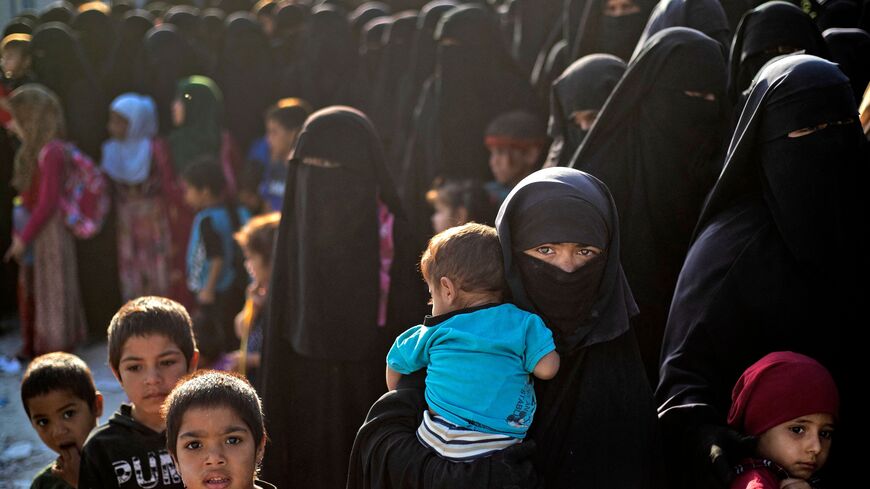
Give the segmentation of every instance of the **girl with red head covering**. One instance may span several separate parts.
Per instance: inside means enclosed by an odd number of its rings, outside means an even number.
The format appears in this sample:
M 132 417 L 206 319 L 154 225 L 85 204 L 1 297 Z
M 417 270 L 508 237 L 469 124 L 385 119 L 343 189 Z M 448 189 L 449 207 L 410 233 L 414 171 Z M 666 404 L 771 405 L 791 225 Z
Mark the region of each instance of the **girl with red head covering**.
M 735 429 L 758 439 L 756 458 L 744 460 L 736 469 L 737 475 L 730 489 L 808 489 L 816 486 L 815 473 L 824 466 L 830 452 L 833 432 L 839 406 L 839 395 L 832 377 L 826 368 L 812 358 L 794 352 L 774 352 L 765 356 L 747 369 L 738 380 L 732 392 L 732 403 L 728 417 L 728 424 Z

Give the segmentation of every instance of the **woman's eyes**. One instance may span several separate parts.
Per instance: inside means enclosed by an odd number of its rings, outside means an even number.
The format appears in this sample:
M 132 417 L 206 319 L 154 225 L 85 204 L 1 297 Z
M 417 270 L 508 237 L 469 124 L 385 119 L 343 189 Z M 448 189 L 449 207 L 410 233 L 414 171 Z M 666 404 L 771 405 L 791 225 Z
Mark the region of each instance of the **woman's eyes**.
M 547 246 L 541 246 L 536 249 L 537 252 L 544 255 L 549 255 L 554 253 L 553 249 L 551 247 Z

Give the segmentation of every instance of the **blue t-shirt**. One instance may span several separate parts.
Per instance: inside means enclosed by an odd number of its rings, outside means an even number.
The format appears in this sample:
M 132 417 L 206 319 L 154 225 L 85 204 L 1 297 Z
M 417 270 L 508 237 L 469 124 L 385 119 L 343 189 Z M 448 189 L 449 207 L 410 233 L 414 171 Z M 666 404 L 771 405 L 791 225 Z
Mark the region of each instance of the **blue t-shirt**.
M 535 395 L 530 374 L 540 359 L 555 349 L 552 333 L 538 316 L 522 310 L 511 304 L 500 304 L 458 311 L 445 315 L 426 318 L 423 325 L 414 326 L 398 337 L 387 355 L 387 364 L 396 371 L 405 375 L 428 366 L 425 397 L 430 408 L 452 423 L 474 431 L 524 438 L 533 418 L 536 407 Z

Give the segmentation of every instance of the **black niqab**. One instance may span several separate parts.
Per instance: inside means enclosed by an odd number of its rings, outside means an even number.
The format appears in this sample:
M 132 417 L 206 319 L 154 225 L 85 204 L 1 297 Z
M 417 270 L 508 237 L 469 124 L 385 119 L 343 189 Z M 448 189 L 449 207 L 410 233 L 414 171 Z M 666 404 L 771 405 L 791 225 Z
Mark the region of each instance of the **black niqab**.
M 268 39 L 254 16 L 245 12 L 239 12 L 227 18 L 227 24 L 215 79 L 223 93 L 226 127 L 243 154 L 247 154 L 248 148 L 253 141 L 264 133 L 263 113 L 277 100 L 272 52 Z
M 348 459 L 354 434 L 368 407 L 384 392 L 383 359 L 393 337 L 412 320 L 418 320 L 425 303 L 421 280 L 409 281 L 416 253 L 405 248 L 410 241 L 402 234 L 403 216 L 384 165 L 381 147 L 372 125 L 360 111 L 346 107 L 329 107 L 311 115 L 304 125 L 290 163 L 281 224 L 278 231 L 272 277 L 269 313 L 264 340 L 263 401 L 274 443 L 264 462 L 265 475 L 285 487 L 339 487 L 345 480 Z M 391 270 L 386 327 L 378 327 L 381 261 L 378 212 L 380 199 L 394 215 L 394 255 Z
M 358 6 L 348 17 L 350 23 L 355 37 L 359 42 L 363 41 L 361 34 L 365 25 L 376 18 L 389 16 L 391 12 L 391 8 L 386 4 L 382 2 L 375 2 L 365 2 Z
M 679 27 L 666 29 L 653 36 L 638 57 L 632 61 L 622 79 L 614 90 L 571 163 L 572 167 L 587 171 L 604 181 L 612 193 L 621 217 L 621 233 L 623 237 L 622 261 L 642 313 L 636 320 L 638 340 L 650 374 L 654 378 L 658 363 L 657 358 L 672 293 L 706 194 L 714 183 L 719 168 L 717 154 L 727 119 L 724 102 L 726 63 L 719 44 L 697 30 Z
M 864 92 L 870 82 L 870 34 L 861 29 L 853 28 L 834 28 L 824 31 L 823 36 L 831 53 L 831 60 L 837 63 L 840 68 L 850 80 L 856 100 L 861 100 Z
M 697 235 L 685 262 L 674 296 L 662 350 L 661 380 L 656 394 L 664 433 L 677 487 L 702 487 L 709 472 L 709 445 L 702 446 L 701 424 L 725 425 L 733 385 L 747 366 L 771 351 L 795 351 L 815 358 L 830 370 L 838 386 L 841 399 L 838 429 L 843 434 L 820 476 L 832 487 L 840 487 L 860 476 L 861 442 L 853 430 L 862 416 L 858 390 L 864 388 L 862 338 L 866 315 L 863 298 L 867 296 L 867 237 L 860 225 L 868 220 L 867 194 L 862 187 L 868 179 L 867 154 L 849 81 L 834 64 L 810 55 L 791 55 L 771 61 L 756 77 L 728 149 L 726 165 L 700 216 Z M 826 128 L 801 137 L 788 138 L 789 131 L 829 124 Z M 731 461 L 741 455 L 725 453 Z M 823 245 L 821 253 L 812 243 Z
M 743 91 L 749 87 L 755 75 L 769 60 L 793 50 L 801 50 L 805 53 L 825 58 L 829 57 L 827 46 L 818 29 L 809 16 L 793 4 L 783 1 L 770 1 L 746 13 L 741 20 L 734 37 L 730 52 L 729 97 L 732 104 L 737 104 Z M 783 52 L 782 48 L 789 50 Z
M 585 138 L 587 133 L 574 123 L 572 115 L 575 111 L 591 110 L 600 111 L 613 90 L 625 72 L 626 64 L 615 56 L 604 54 L 595 54 L 586 56 L 575 62 L 564 71 L 552 84 L 551 105 L 548 133 L 553 140 L 548 160 L 559 166 L 567 166 L 577 149 Z
M 143 47 L 144 61 L 139 64 L 137 78 L 142 81 L 146 94 L 151 96 L 155 101 L 159 118 L 160 133 L 166 134 L 173 128 L 171 106 L 175 96 L 178 80 L 194 74 L 200 71 L 193 52 L 184 37 L 179 34 L 174 26 L 170 24 L 164 24 L 151 29 L 146 34 Z
M 39 25 L 51 22 L 58 22 L 68 24 L 71 22 L 76 13 L 75 8 L 68 2 L 64 0 L 57 0 L 49 4 L 38 13 L 37 24 Z
M 598 53 L 612 54 L 624 60 L 629 59 L 646 24 L 655 3 L 651 0 L 635 0 L 634 2 L 639 8 L 639 12 L 618 16 L 604 15 L 606 0 L 587 0 L 580 3 L 582 9 L 572 49 L 571 59 L 575 60 L 589 54 Z
M 149 12 L 142 10 L 134 10 L 125 15 L 118 28 L 118 40 L 112 51 L 103 74 L 103 78 L 107 93 L 108 99 L 112 100 L 118 95 L 128 92 L 141 92 L 145 88 L 135 75 L 138 64 L 143 62 L 143 41 L 147 32 L 154 26 L 154 19 Z
M 111 18 L 98 9 L 90 9 L 78 14 L 72 21 L 71 26 L 77 34 L 85 56 L 90 66 L 97 73 L 102 73 L 105 67 L 113 47 L 116 43 L 115 29 Z
M 660 0 L 652 12 L 645 28 L 635 48 L 632 58 L 636 57 L 642 50 L 643 46 L 650 37 L 661 30 L 671 27 L 687 27 L 700 31 L 720 43 L 723 53 L 727 56 L 731 41 L 731 33 L 725 12 L 719 0 Z

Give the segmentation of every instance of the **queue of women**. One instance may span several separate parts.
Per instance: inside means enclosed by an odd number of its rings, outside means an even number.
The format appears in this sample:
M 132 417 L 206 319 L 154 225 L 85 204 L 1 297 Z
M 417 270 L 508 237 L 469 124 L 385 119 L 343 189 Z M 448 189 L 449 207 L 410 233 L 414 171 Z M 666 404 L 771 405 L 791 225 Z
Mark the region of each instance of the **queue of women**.
M 196 305 L 184 287 L 183 254 L 168 251 L 187 244 L 191 212 L 184 209 L 180 176 L 189 162 L 207 152 L 220 163 L 229 199 L 262 185 L 244 159 L 264 133 L 264 111 L 290 96 L 312 108 L 287 159 L 267 304 L 256 387 L 263 400 L 270 442 L 261 471 L 279 487 L 415 488 L 458 487 L 729 487 L 737 462 L 753 454 L 757 440 L 727 424 L 733 386 L 748 367 L 770 352 L 793 351 L 814 358 L 830 371 L 840 392 L 835 443 L 817 487 L 841 487 L 860 476 L 856 392 L 862 369 L 860 335 L 870 267 L 865 249 L 870 199 L 861 189 L 870 177 L 870 2 L 855 0 L 753 2 L 746 0 L 514 0 L 479 2 L 399 0 L 382 3 L 219 0 L 178 5 L 114 1 L 109 5 L 55 3 L 41 12 L 22 13 L 5 27 L 3 58 L 9 111 L 19 126 L 2 134 L 3 176 L 34 206 L 33 176 L 43 193 L 62 178 L 64 158 L 49 143 L 64 137 L 104 167 L 106 173 L 136 183 L 136 193 L 115 194 L 113 214 L 96 239 L 74 241 L 50 215 L 35 242 L 35 316 L 58 318 L 50 335 L 69 339 L 67 349 L 83 337 L 84 322 L 99 333 L 120 301 L 126 260 L 150 272 L 147 286 Z M 546 167 L 525 176 L 502 201 L 490 195 L 496 215 L 470 216 L 495 225 L 502 248 L 508 302 L 541 316 L 554 338 L 562 365 L 552 380 L 534 380 L 538 409 L 525 442 L 462 464 L 440 457 L 416 439 L 424 409 L 425 372 L 404 377 L 396 390 L 385 392 L 384 358 L 395 337 L 427 314 L 427 291 L 416 267 L 431 234 L 431 190 L 436 179 L 480 186 L 493 179 L 484 134 L 493 118 L 517 109 L 548 119 L 549 147 L 537 163 Z M 603 246 L 593 262 L 537 265 L 524 258 L 525 250 L 560 243 Z M 2 230 L 12 256 L 23 256 L 12 238 L 11 192 L 5 189 Z M 59 103 L 28 104 L 19 94 L 34 82 Z M 27 69 L 9 69 L 17 40 L 27 39 Z M 106 139 L 123 140 L 134 132 L 152 143 L 113 148 Z M 56 300 L 67 290 L 80 290 L 83 311 Z M 4 271 L 4 300 L 15 295 L 9 266 Z M 131 92 L 147 101 L 112 101 Z M 54 111 L 52 125 L 32 111 Z M 129 251 L 138 232 L 151 236 Z M 205 104 L 190 83 L 211 94 Z M 187 121 L 172 112 L 181 102 Z M 46 276 L 49 259 L 58 274 Z

